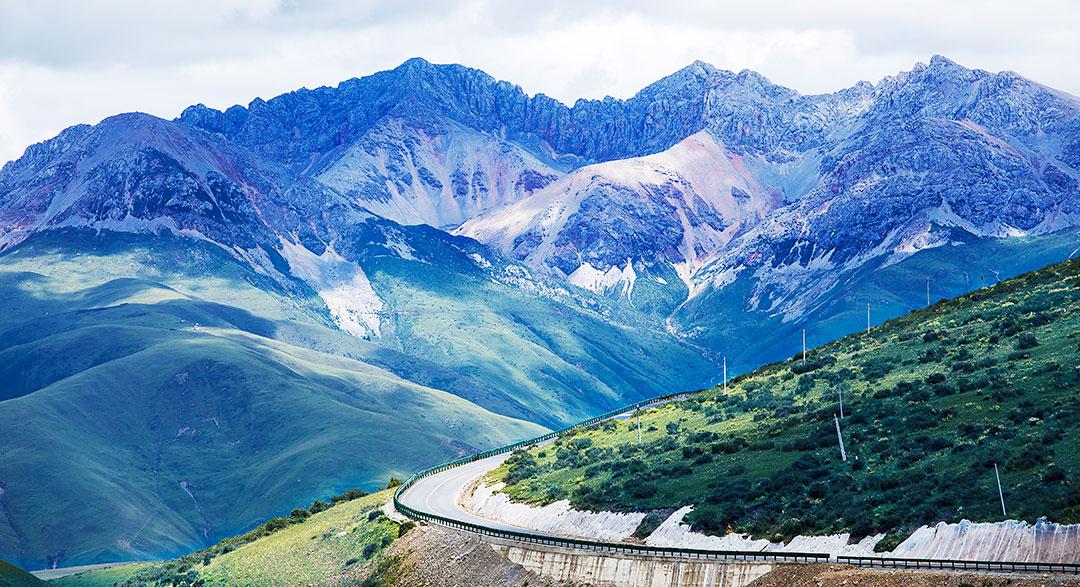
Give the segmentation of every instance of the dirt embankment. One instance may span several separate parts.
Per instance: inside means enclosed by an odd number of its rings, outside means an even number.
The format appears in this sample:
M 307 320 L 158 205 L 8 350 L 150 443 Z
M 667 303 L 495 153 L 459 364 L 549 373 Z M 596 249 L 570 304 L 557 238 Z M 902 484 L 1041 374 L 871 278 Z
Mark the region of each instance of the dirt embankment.
M 782 565 L 752 583 L 752 587 L 955 587 L 1080 587 L 1080 577 L 1069 577 L 1042 575 L 979 574 L 952 572 L 866 570 L 843 565 Z
M 375 584 L 387 587 L 513 587 L 562 587 L 561 583 L 548 581 L 510 561 L 491 546 L 476 537 L 457 533 L 429 525 L 415 528 L 394 543 L 387 551 L 383 564 L 376 569 Z

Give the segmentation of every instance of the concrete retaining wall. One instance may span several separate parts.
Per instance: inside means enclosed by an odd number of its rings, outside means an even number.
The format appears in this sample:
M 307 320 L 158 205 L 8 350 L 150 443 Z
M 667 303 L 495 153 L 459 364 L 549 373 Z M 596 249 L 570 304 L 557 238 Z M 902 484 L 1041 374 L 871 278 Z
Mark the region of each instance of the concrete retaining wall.
M 509 560 L 547 579 L 577 583 L 584 583 L 598 587 L 743 587 L 772 570 L 775 565 L 764 563 L 700 562 L 653 558 L 640 558 L 608 554 L 590 554 L 572 550 L 525 547 L 518 545 L 494 544 Z

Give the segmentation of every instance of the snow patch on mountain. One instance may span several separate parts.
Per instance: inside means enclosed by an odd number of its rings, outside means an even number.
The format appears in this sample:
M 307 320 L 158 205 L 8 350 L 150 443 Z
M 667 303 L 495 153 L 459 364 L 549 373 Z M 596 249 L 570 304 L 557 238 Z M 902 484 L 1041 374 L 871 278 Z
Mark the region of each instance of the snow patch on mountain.
M 587 262 L 582 264 L 578 269 L 567 278 L 570 283 L 582 288 L 599 293 L 605 293 L 617 288 L 622 288 L 619 295 L 630 298 L 637 276 L 631 260 L 627 259 L 625 265 L 621 267 L 613 266 L 604 271 L 595 268 Z
M 331 246 L 319 256 L 302 245 L 283 240 L 280 252 L 289 264 L 292 274 L 308 283 L 325 302 L 336 324 L 344 331 L 360 338 L 380 337 L 380 318 L 385 306 L 372 287 L 366 275 L 359 266 L 341 257 Z

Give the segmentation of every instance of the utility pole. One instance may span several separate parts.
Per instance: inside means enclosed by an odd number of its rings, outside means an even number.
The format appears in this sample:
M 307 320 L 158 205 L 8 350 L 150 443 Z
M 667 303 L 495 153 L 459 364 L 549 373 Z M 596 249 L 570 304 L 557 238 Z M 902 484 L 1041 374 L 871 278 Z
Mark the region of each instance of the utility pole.
M 805 327 L 802 331 L 802 360 L 805 361 L 806 359 L 806 332 Z
M 726 359 L 726 355 L 724 355 L 723 360 L 723 385 L 724 393 L 727 394 L 727 372 Z
M 996 480 L 999 493 L 999 497 L 1001 504 L 1003 515 L 1004 517 L 1008 517 L 1007 516 L 1003 495 L 999 472 L 997 463 L 994 464 L 995 474 Z
M 839 414 L 840 420 L 844 418 L 843 402 L 842 389 L 842 384 L 838 381 L 837 387 L 839 399 L 839 404 L 840 416 Z
M 642 440 L 642 434 L 641 423 L 640 419 L 641 411 L 639 407 L 636 414 L 637 420 L 637 443 L 640 448 Z
M 842 460 L 846 462 L 847 458 L 842 436 L 839 420 L 834 413 L 834 421 L 835 423 Z

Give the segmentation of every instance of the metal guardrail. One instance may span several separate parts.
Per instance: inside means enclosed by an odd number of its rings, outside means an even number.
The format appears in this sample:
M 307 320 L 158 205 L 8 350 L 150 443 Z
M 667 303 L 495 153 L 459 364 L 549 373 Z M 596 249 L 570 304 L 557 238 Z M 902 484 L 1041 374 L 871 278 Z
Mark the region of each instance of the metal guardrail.
M 1080 574 L 1080 564 L 1068 563 L 1056 563 L 976 560 L 950 559 L 928 559 L 885 557 L 838 556 L 836 562 L 842 564 L 849 564 L 854 566 L 908 569 L 973 570 L 987 571 Z
M 400 501 L 401 495 L 420 480 L 429 476 L 479 460 L 550 440 L 568 432 L 587 427 L 623 414 L 654 405 L 688 397 L 697 392 L 681 392 L 647 399 L 594 417 L 556 431 L 457 459 L 419 472 L 408 478 L 394 493 L 393 500 L 395 508 L 408 517 L 478 534 L 519 542 L 607 553 L 699 560 L 754 561 L 782 563 L 827 563 L 834 559 L 827 553 L 804 553 L 796 552 L 717 550 L 651 546 L 596 541 L 497 529 L 461 521 L 413 509 Z M 962 570 L 1080 574 L 1080 564 L 1001 561 L 983 561 L 952 559 L 928 559 L 885 557 L 837 556 L 834 562 L 861 567 L 913 569 Z
M 828 562 L 830 555 L 815 553 L 744 551 L 729 551 L 652 546 L 605 542 L 551 536 L 522 532 L 497 529 L 452 519 L 437 515 L 418 511 L 407 506 L 397 505 L 400 512 L 414 519 L 424 520 L 457 529 L 475 533 L 518 542 L 606 553 L 700 560 L 756 561 L 801 563 L 816 562 Z

